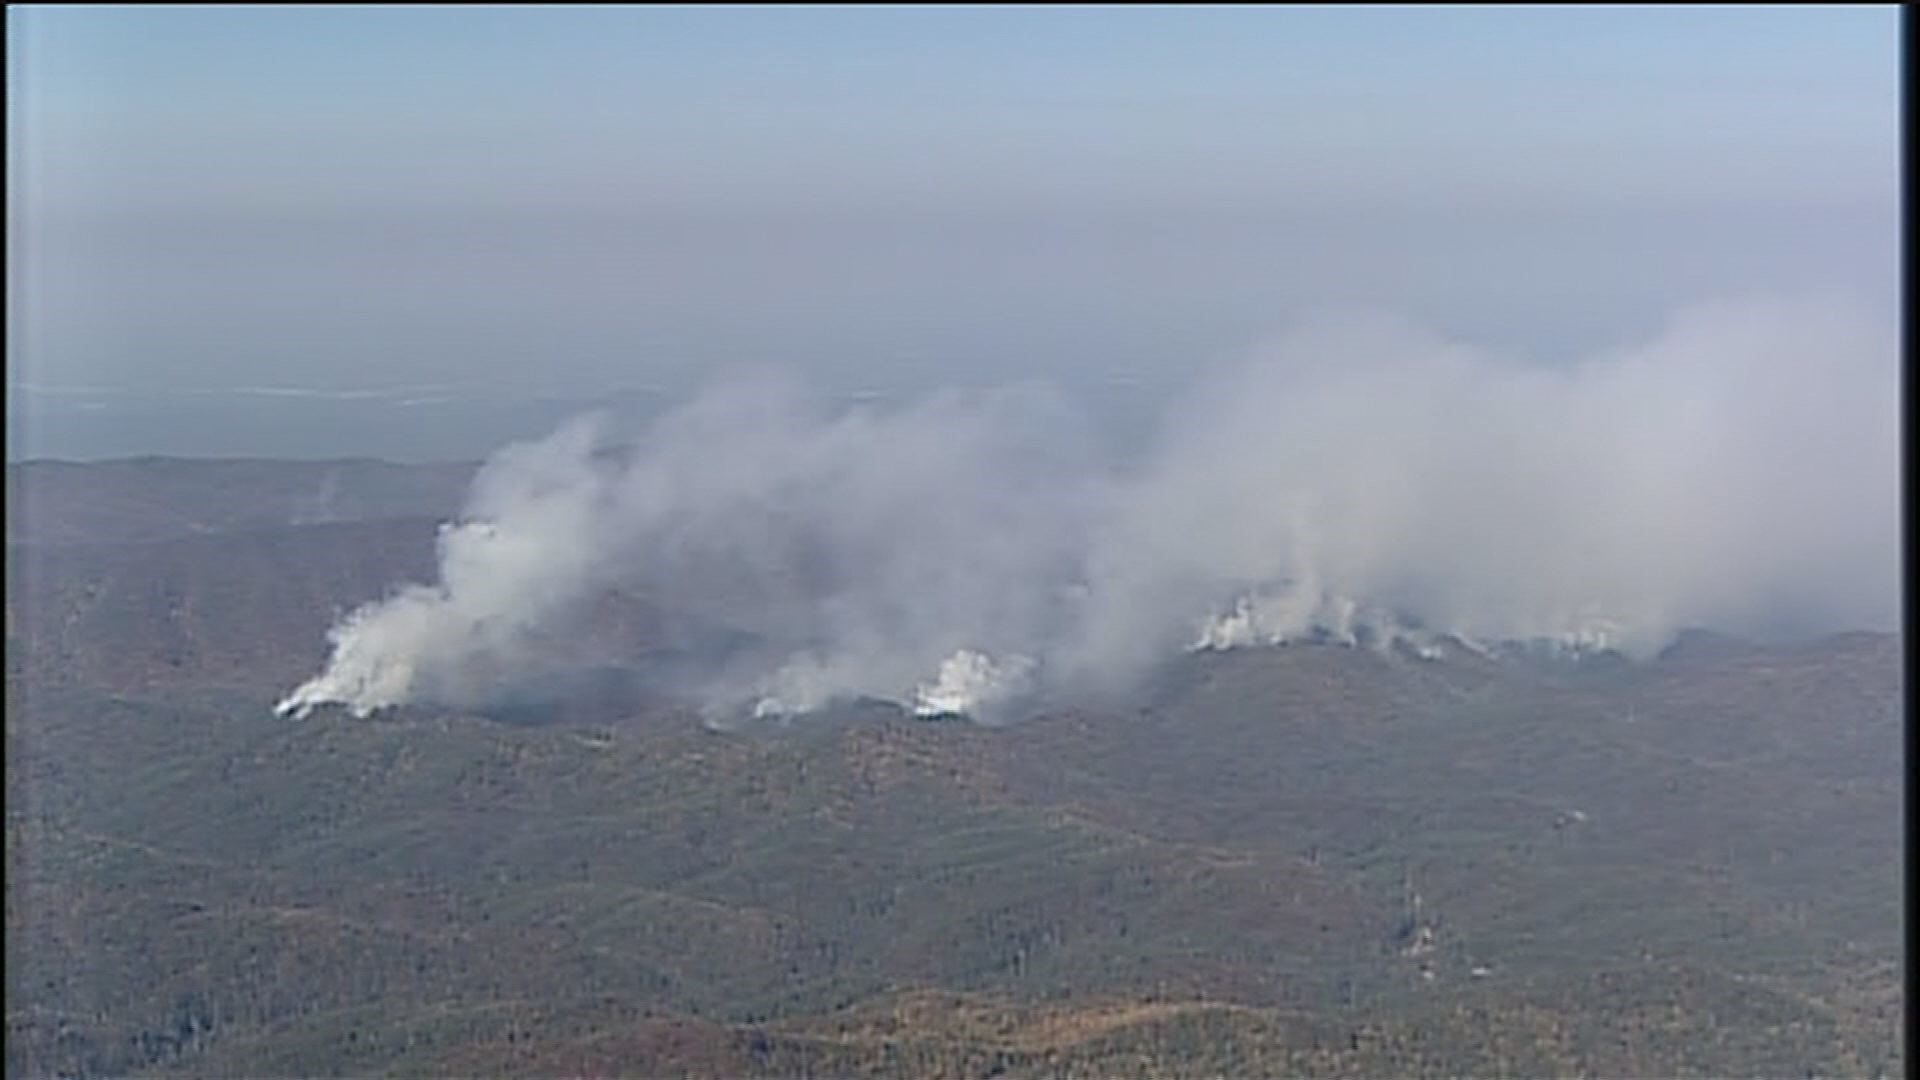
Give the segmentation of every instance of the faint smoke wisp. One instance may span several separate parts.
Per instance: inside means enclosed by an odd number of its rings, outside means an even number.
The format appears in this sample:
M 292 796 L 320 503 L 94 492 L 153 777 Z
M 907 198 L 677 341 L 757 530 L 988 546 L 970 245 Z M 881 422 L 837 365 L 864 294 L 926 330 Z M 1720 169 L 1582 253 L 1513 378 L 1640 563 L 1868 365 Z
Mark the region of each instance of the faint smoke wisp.
M 1843 305 L 1776 301 L 1707 306 L 1684 313 L 1653 340 L 1554 368 L 1453 343 L 1388 317 L 1355 314 L 1306 322 L 1169 408 L 1151 450 L 1125 469 L 1098 457 L 1088 423 L 1057 394 L 1033 387 L 935 394 L 906 406 L 833 408 L 782 377 L 745 378 L 711 389 L 625 444 L 591 418 L 496 454 L 477 478 L 462 521 L 441 531 L 439 583 L 408 586 L 335 626 L 328 666 L 279 705 L 293 716 L 331 702 L 361 713 L 414 701 L 474 704 L 535 659 L 530 640 L 565 629 L 599 593 L 625 589 L 673 617 L 724 630 L 735 644 L 675 687 L 717 716 L 793 715 L 859 696 L 893 700 L 921 712 L 999 716 L 1029 694 L 1116 691 L 1180 650 L 1283 643 L 1313 636 L 1440 655 L 1438 642 L 1546 641 L 1647 655 L 1688 625 L 1767 634 L 1895 625 L 1898 607 L 1897 350 L 1891 333 Z

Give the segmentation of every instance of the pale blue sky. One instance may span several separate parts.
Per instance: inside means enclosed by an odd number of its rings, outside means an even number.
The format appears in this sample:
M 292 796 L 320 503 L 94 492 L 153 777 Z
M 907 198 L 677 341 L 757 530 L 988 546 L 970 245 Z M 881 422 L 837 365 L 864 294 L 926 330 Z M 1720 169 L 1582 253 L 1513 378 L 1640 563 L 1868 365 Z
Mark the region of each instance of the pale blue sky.
M 1727 293 L 1826 290 L 1890 306 L 1897 281 L 1897 8 L 1060 8 L 370 7 L 9 7 L 10 385 L 112 388 L 112 400 L 53 395 L 9 452 L 324 452 L 335 418 L 295 440 L 298 417 L 261 424 L 128 415 L 127 394 L 271 388 L 346 391 L 425 384 L 588 397 L 633 385 L 685 386 L 725 362 L 796 363 L 833 385 L 1120 375 L 1166 379 L 1244 348 L 1300 312 L 1341 303 L 1390 307 L 1453 332 L 1556 357 L 1644 333 L 1678 305 Z M 364 421 L 350 441 L 416 457 L 474 453 L 529 418 L 474 435 L 380 435 L 390 418 Z

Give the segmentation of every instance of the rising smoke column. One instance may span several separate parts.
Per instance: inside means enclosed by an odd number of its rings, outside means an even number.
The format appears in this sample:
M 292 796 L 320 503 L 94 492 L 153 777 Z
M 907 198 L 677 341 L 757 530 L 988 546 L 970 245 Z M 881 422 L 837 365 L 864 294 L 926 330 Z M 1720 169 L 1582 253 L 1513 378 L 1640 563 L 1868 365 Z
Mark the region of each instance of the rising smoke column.
M 716 714 L 792 715 L 859 694 L 908 701 L 921 680 L 963 649 L 1023 656 L 1060 632 L 1058 591 L 1045 583 L 1071 580 L 1084 547 L 1091 467 L 1076 418 L 1044 391 L 1032 388 L 935 394 L 904 409 L 831 411 L 786 379 L 768 375 L 716 387 L 654 425 L 632 448 L 615 450 L 596 423 L 573 424 L 552 437 L 505 451 L 483 471 L 461 524 L 442 533 L 442 583 L 410 588 L 351 614 L 332 632 L 333 655 L 327 669 L 281 704 L 296 716 L 325 701 L 361 712 L 413 700 L 471 702 L 473 669 L 509 667 L 525 636 L 564 618 L 598 589 L 627 588 L 669 611 L 728 626 L 754 642 L 747 662 L 729 657 L 694 692 Z
M 1770 302 L 1705 306 L 1682 314 L 1654 341 L 1553 368 L 1463 346 L 1391 318 L 1353 314 L 1308 322 L 1275 342 L 1247 365 L 1203 387 L 1170 417 L 1157 450 L 1090 551 L 1091 594 L 1083 635 L 1056 658 L 1093 677 L 1123 676 L 1175 648 L 1225 638 L 1282 640 L 1311 629 L 1347 634 L 1351 619 L 1411 623 L 1461 638 L 1601 644 L 1646 656 L 1690 624 L 1738 632 L 1894 625 L 1897 608 L 1897 353 L 1891 333 L 1857 313 L 1834 304 Z M 1201 607 L 1199 627 L 1167 618 Z
M 715 715 L 792 715 L 855 696 L 883 697 L 929 712 L 1010 709 L 1024 692 L 1113 691 L 1182 649 L 1282 643 L 1315 635 L 1430 650 L 1436 636 L 1601 645 L 1644 656 L 1690 625 L 1751 632 L 1893 626 L 1898 604 L 1897 348 L 1886 328 L 1838 304 L 1769 301 L 1708 306 L 1684 313 L 1654 340 L 1553 367 L 1457 344 L 1392 318 L 1355 314 L 1307 321 L 1173 406 L 1151 450 L 1126 473 L 1093 456 L 1083 422 L 1055 396 L 1034 388 L 933 394 L 902 409 L 832 409 L 780 377 L 744 378 L 708 391 L 620 448 L 592 421 L 501 451 L 480 474 L 462 521 L 441 533 L 439 583 L 409 586 L 335 626 L 328 667 L 281 704 L 291 714 L 333 701 L 360 713 L 406 701 L 482 702 L 500 675 L 529 664 L 528 636 L 565 624 L 601 589 L 631 589 L 670 611 L 733 628 L 752 644 L 697 678 L 691 693 Z
M 441 582 L 432 586 L 408 585 L 384 600 L 353 611 L 328 634 L 333 653 L 325 671 L 298 687 L 276 709 L 299 718 L 324 702 L 344 704 L 357 715 L 419 699 L 468 704 L 485 695 L 470 686 L 475 670 L 489 663 L 512 667 L 527 634 L 583 599 L 608 570 L 600 544 L 616 538 L 607 510 L 615 475 L 592 454 L 603 430 L 597 416 L 571 421 L 542 441 L 512 445 L 495 454 L 474 480 L 465 521 L 441 526 L 437 540 Z

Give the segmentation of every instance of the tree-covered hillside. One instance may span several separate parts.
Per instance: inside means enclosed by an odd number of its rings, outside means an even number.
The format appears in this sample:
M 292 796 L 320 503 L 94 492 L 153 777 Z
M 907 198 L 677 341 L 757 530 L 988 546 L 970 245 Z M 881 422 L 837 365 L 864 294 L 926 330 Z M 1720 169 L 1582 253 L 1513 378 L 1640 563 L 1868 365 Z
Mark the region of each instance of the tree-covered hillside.
M 1868 633 L 1772 647 L 1695 635 L 1643 665 L 1454 654 L 1438 663 L 1323 644 L 1193 655 L 1160 670 L 1131 708 L 1062 708 L 1002 727 L 915 719 L 883 702 L 723 733 L 655 702 L 615 696 L 488 714 L 431 709 L 286 721 L 270 714 L 288 679 L 313 667 L 330 612 L 384 588 L 384 570 L 418 558 L 419 523 L 378 520 L 10 551 L 7 686 L 7 1075 L 1458 1075 L 1900 1075 L 1900 674 L 1898 640 Z M 605 642 L 645 642 L 645 618 L 610 608 Z

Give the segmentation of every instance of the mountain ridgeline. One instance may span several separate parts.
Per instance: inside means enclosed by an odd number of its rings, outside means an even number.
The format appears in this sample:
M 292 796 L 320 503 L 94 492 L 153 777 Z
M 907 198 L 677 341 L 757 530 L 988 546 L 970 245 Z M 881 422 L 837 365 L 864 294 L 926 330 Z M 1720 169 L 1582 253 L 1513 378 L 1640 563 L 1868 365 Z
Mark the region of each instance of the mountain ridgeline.
M 481 707 L 410 705 L 358 719 L 330 707 L 295 723 L 272 715 L 273 702 L 323 662 L 339 614 L 434 573 L 435 527 L 458 512 L 469 466 L 150 460 L 8 468 L 7 620 L 7 1075 L 1442 1075 L 1902 1075 L 1900 640 L 1867 632 L 1770 645 L 1693 631 L 1647 662 L 1448 650 L 1440 660 L 1328 643 L 1190 653 L 1163 663 L 1126 702 L 1048 701 L 1004 726 L 919 718 L 890 701 L 850 701 L 815 715 L 717 730 L 669 693 L 681 658 L 732 647 L 725 624 L 693 624 L 641 594 L 598 596 L 576 636 L 540 644 L 553 672 Z

